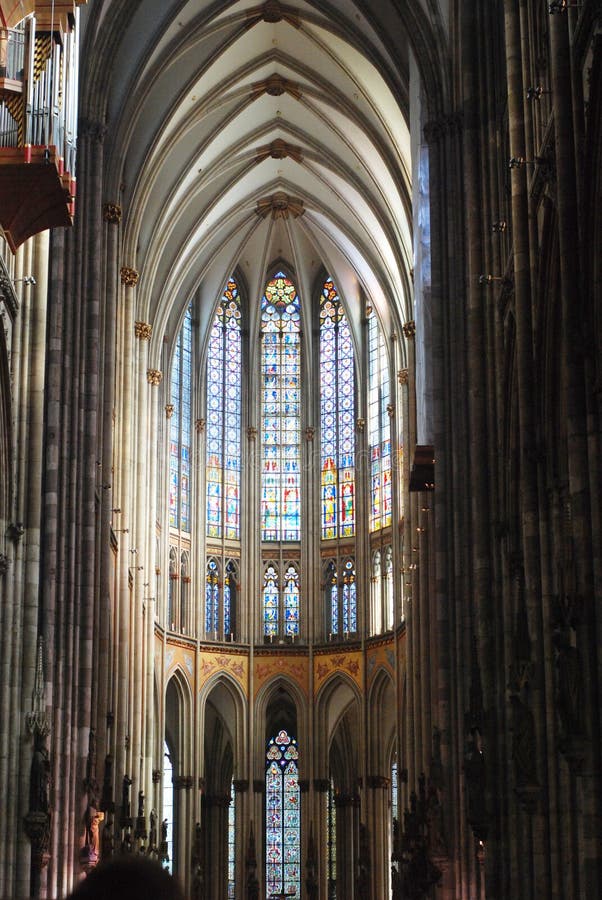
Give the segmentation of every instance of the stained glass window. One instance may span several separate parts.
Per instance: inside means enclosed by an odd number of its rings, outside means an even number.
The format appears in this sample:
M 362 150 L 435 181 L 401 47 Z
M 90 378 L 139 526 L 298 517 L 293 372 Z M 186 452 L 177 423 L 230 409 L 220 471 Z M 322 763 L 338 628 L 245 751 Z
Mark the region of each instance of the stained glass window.
M 281 583 L 277 569 L 272 563 L 266 567 L 264 575 L 263 599 L 264 635 L 269 637 L 284 636 L 293 637 L 299 634 L 300 602 L 299 575 L 297 568 L 292 564 L 288 565 Z
M 297 635 L 299 631 L 299 574 L 294 566 L 290 565 L 287 569 L 284 580 L 284 601 L 285 635 Z
M 205 628 L 207 633 L 217 633 L 219 626 L 219 570 L 217 562 L 214 558 L 210 558 L 207 565 L 205 600 Z
M 224 559 L 213 556 L 208 559 L 206 571 L 205 592 L 205 629 L 207 637 L 223 640 L 234 633 L 235 628 L 238 574 L 237 562 L 232 559 Z
M 175 347 L 171 373 L 171 403 L 173 410 L 170 422 L 170 467 L 169 490 L 169 526 L 190 532 L 190 455 L 191 443 L 192 353 L 192 313 L 189 305 Z
M 331 779 L 328 793 L 327 814 L 327 823 L 326 827 L 327 841 L 328 877 L 328 894 L 329 900 L 335 900 L 336 896 L 336 818 L 335 791 L 333 779 Z
M 223 618 L 224 634 L 229 635 L 234 633 L 234 627 L 236 608 L 237 576 L 235 563 L 231 559 L 226 563 L 223 594 Z
M 220 301 L 210 334 L 207 367 L 207 432 L 206 455 L 207 485 L 206 532 L 208 537 L 240 539 L 241 388 L 242 370 L 241 312 L 237 284 L 230 278 Z
M 163 865 L 168 871 L 173 872 L 173 844 L 174 822 L 174 794 L 172 757 L 168 743 L 164 740 L 162 804 L 163 821 L 167 821 L 167 860 L 164 861 Z
M 295 285 L 283 272 L 279 272 L 267 283 L 261 306 L 262 468 L 261 493 L 261 523 L 262 539 L 266 541 L 296 541 L 300 539 L 300 484 L 301 360 L 300 304 Z
M 267 636 L 276 636 L 279 632 L 279 603 L 278 576 L 274 566 L 270 565 L 265 569 L 263 592 L 264 628 L 264 634 Z
M 392 549 L 389 545 L 385 550 L 384 561 L 384 589 L 385 595 L 384 599 L 385 603 L 386 629 L 392 629 L 394 625 L 394 602 L 393 579 L 393 564 Z
M 357 608 L 356 583 L 354 563 L 352 559 L 348 559 L 344 562 L 339 578 L 334 562 L 329 563 L 326 571 L 327 575 L 326 586 L 327 596 L 331 613 L 330 628 L 332 636 L 344 637 L 357 632 Z
M 169 554 L 169 568 L 168 591 L 167 598 L 166 623 L 168 628 L 173 630 L 176 626 L 175 618 L 176 614 L 179 578 L 177 556 L 177 550 L 171 546 Z
M 266 896 L 285 894 L 301 897 L 300 811 L 300 793 L 298 777 L 298 751 L 295 739 L 283 730 L 268 743 L 266 761 Z
M 231 788 L 230 802 L 228 810 L 228 900 L 234 900 L 236 895 L 235 891 L 236 883 L 235 875 L 236 853 L 236 795 L 234 790 L 234 786 L 232 783 Z
M 347 318 L 333 281 L 330 277 L 323 286 L 320 304 L 320 401 L 321 435 L 321 535 L 323 539 L 352 536 L 355 532 L 355 406 L 354 355 L 352 338 Z
M 368 319 L 368 343 L 369 381 L 368 412 L 370 464 L 370 496 L 371 500 L 369 521 L 370 531 L 374 532 L 390 525 L 392 520 L 391 451 L 391 429 L 389 417 L 390 395 L 390 384 L 388 364 L 383 334 L 375 314 L 371 313 Z

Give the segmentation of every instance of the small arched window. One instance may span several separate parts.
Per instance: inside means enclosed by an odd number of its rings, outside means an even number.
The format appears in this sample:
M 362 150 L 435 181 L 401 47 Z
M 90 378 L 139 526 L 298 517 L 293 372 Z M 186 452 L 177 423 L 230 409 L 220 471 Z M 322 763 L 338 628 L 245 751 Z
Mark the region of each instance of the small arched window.
M 171 547 L 169 554 L 169 570 L 166 619 L 167 628 L 173 630 L 177 627 L 176 618 L 179 577 L 178 562 L 178 555 L 175 547 Z
M 183 551 L 181 555 L 180 566 L 180 618 L 179 627 L 181 632 L 188 634 L 191 632 L 190 611 L 190 557 L 188 551 Z
M 393 572 L 393 564 L 392 547 L 388 546 L 385 551 L 384 562 L 384 601 L 385 623 L 385 630 L 391 630 L 394 626 L 394 595 Z
M 300 598 L 299 577 L 298 568 L 294 564 L 287 565 L 283 579 L 280 578 L 279 571 L 275 564 L 271 563 L 266 566 L 264 574 L 264 581 L 262 594 L 263 600 L 263 618 L 264 636 L 270 640 L 277 637 L 291 640 L 299 634 L 300 610 Z
M 330 630 L 332 637 L 347 638 L 357 632 L 357 605 L 356 582 L 354 562 L 350 557 L 344 561 L 338 574 L 334 562 L 331 562 L 327 568 L 327 590 L 329 597 L 331 616 Z
M 215 558 L 211 557 L 208 561 L 207 566 L 205 592 L 205 629 L 208 636 L 217 637 L 219 626 L 219 589 L 220 573 L 218 563 Z

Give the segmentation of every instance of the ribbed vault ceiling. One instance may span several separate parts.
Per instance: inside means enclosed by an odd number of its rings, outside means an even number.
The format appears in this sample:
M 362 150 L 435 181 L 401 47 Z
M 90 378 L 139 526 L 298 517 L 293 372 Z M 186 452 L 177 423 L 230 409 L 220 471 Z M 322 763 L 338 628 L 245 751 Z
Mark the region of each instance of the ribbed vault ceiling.
M 268 268 L 276 261 L 292 266 L 300 291 L 307 296 L 322 269 L 332 273 L 357 327 L 365 298 L 377 308 L 386 328 L 392 328 L 391 308 L 402 318 L 409 313 L 409 274 L 412 264 L 410 191 L 411 164 L 407 109 L 407 51 L 401 31 L 395 41 L 385 41 L 355 3 L 268 3 L 149 0 L 142 2 L 94 1 L 87 9 L 83 85 L 89 110 L 100 98 L 108 136 L 105 142 L 106 180 L 124 210 L 124 264 L 136 266 L 142 277 L 136 295 L 158 341 L 173 330 L 188 298 L 198 290 L 207 322 L 226 278 L 235 270 L 243 274 L 250 295 L 259 297 Z M 113 60 L 110 70 L 95 59 L 96 55 Z

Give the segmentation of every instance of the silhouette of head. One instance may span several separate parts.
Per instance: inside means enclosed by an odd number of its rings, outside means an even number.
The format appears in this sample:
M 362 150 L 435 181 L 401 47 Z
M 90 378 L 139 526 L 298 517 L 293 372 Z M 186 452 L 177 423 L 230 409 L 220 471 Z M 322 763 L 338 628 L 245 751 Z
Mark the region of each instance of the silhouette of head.
M 184 900 L 183 894 L 176 880 L 156 862 L 140 856 L 119 856 L 100 864 L 81 882 L 67 900 Z

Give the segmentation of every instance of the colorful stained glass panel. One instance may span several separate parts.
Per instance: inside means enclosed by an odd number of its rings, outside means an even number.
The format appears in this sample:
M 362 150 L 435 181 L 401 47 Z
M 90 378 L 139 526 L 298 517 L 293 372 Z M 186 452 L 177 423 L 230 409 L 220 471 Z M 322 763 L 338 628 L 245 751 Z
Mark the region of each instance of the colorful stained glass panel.
M 262 539 L 266 541 L 296 541 L 300 539 L 301 483 L 300 460 L 301 368 L 300 303 L 294 283 L 282 272 L 278 272 L 267 284 L 261 307 L 262 453 L 261 516 Z
M 325 540 L 341 537 L 353 536 L 355 532 L 355 389 L 353 344 L 350 330 L 343 306 L 333 281 L 329 278 L 324 284 L 320 304 L 320 379 L 321 451 L 321 537 Z
M 265 863 L 266 883 L 266 895 L 283 894 L 301 897 L 300 807 L 300 794 L 297 763 L 298 755 L 296 743 L 285 731 L 281 731 L 269 744 L 266 755 L 266 859 Z

